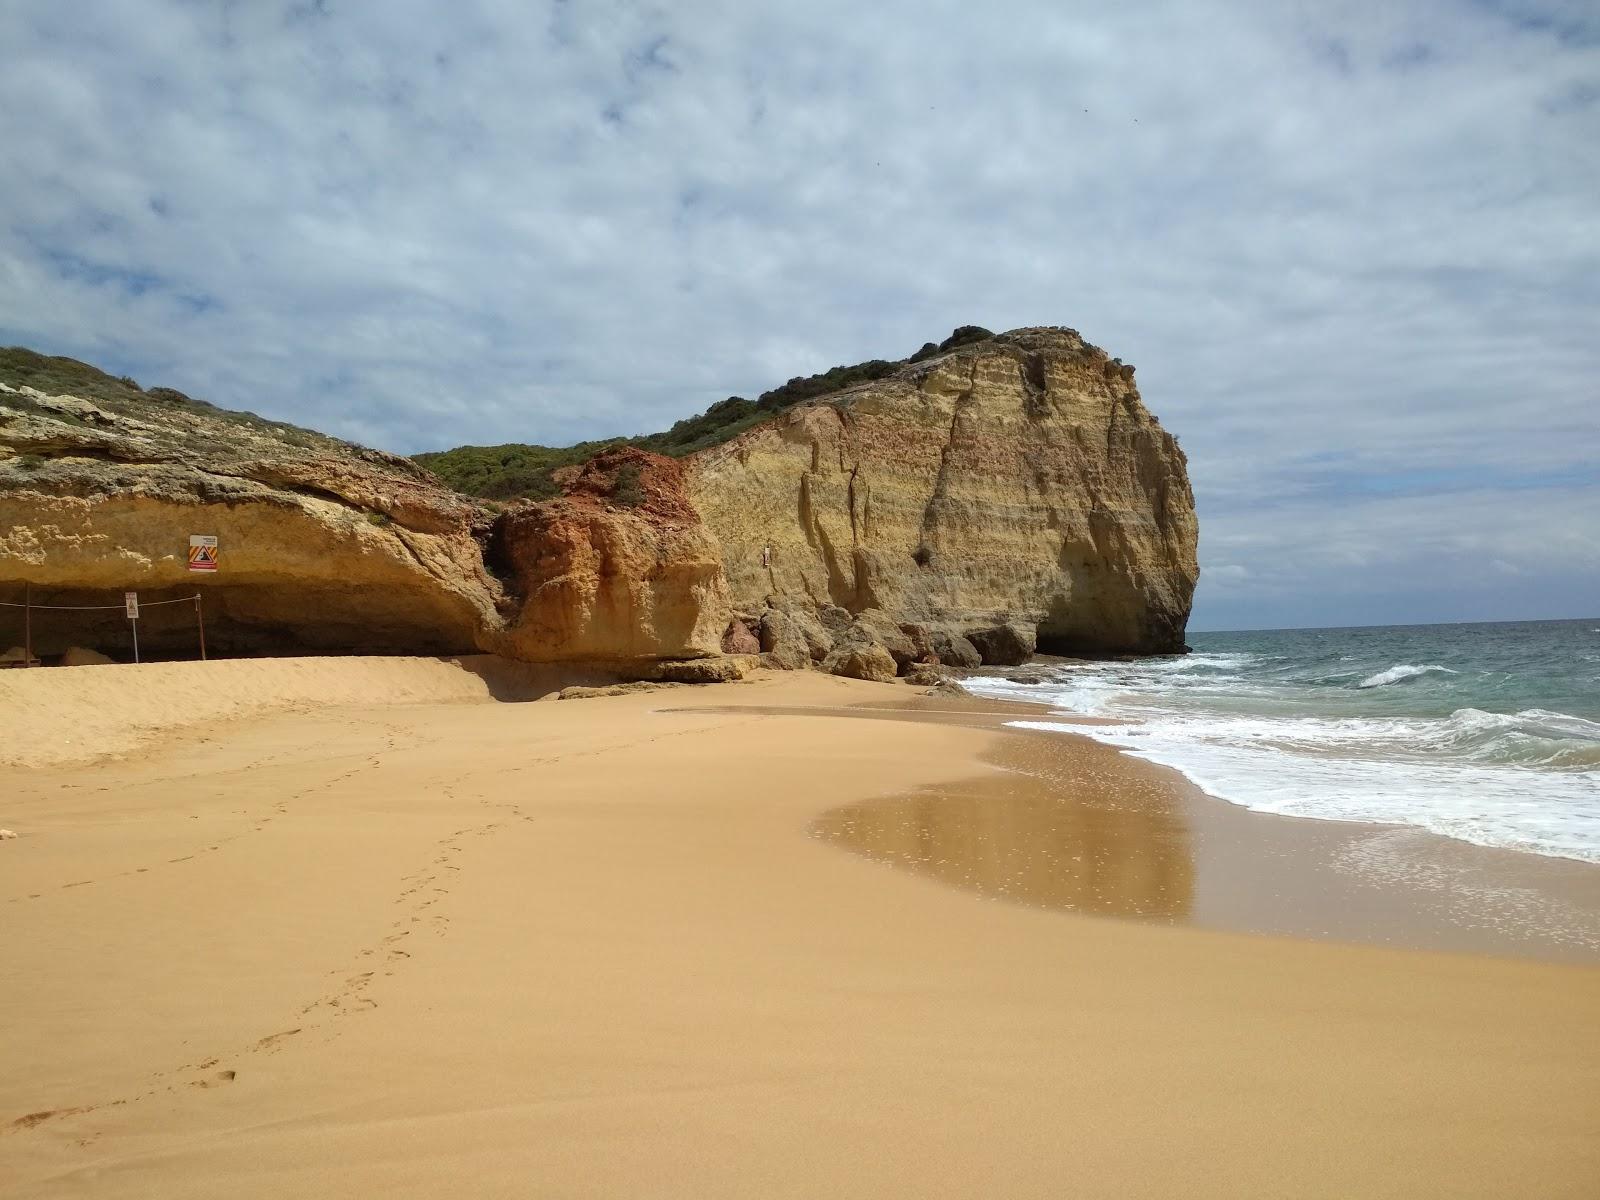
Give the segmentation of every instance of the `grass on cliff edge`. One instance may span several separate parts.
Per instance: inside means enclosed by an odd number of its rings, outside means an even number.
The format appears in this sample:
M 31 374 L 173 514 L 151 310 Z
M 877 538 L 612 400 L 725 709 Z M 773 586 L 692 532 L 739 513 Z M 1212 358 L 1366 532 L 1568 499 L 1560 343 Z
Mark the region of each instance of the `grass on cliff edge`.
M 232 424 L 241 425 L 305 448 L 346 446 L 343 442 L 316 431 L 263 418 L 252 412 L 222 409 L 173 389 L 162 387 L 143 388 L 129 376 L 115 377 L 91 365 L 65 356 L 48 356 L 23 347 L 0 347 L 0 381 L 14 387 L 29 386 L 47 395 L 71 395 L 91 400 L 107 411 L 136 417 L 154 405 L 181 412 L 190 411 Z
M 718 402 L 696 416 L 679 421 L 665 432 L 556 447 L 517 443 L 489 446 L 463 446 L 447 451 L 416 454 L 412 458 L 458 492 L 489 499 L 547 498 L 560 492 L 551 475 L 560 468 L 583 463 L 601 451 L 615 445 L 629 445 L 672 457 L 681 457 L 720 444 L 799 403 L 890 375 L 908 364 L 995 336 L 979 326 L 962 326 L 940 344 L 928 343 L 906 360 L 869 360 L 859 364 L 837 366 L 819 374 L 794 378 L 752 400 L 734 395 Z

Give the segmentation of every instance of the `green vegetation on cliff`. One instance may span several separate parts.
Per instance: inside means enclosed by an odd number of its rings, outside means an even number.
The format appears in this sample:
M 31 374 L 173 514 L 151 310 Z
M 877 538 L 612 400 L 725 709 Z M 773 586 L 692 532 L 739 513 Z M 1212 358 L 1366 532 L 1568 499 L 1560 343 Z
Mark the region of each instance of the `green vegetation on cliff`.
M 978 326 L 961 326 L 940 344 L 927 343 L 907 360 L 869 360 L 859 364 L 837 366 L 816 375 L 793 378 L 752 401 L 736 395 L 715 403 L 699 415 L 676 422 L 669 430 L 659 433 L 558 447 L 514 443 L 495 446 L 463 446 L 451 450 L 413 455 L 414 460 L 459 492 L 489 499 L 546 498 L 561 491 L 552 475 L 562 467 L 578 465 L 609 446 L 628 445 L 672 457 L 682 457 L 725 442 L 794 405 L 893 374 L 908 364 L 995 336 Z
M 14 388 L 29 387 L 47 395 L 69 395 L 91 400 L 108 412 L 136 417 L 153 405 L 171 410 L 188 409 L 279 437 L 302 448 L 347 444 L 309 429 L 263 418 L 252 412 L 225 410 L 171 388 L 161 387 L 144 388 L 127 376 L 115 377 L 89 364 L 64 356 L 48 356 L 23 347 L 0 347 L 0 381 Z
M 86 363 L 63 356 L 47 356 L 22 347 L 0 348 L 0 381 L 14 387 L 29 386 L 49 395 L 70 394 L 102 402 L 109 408 L 160 399 L 160 395 L 148 395 L 129 377 L 114 377 Z M 167 389 L 154 389 L 155 394 Z
M 523 497 L 543 500 L 560 492 L 551 475 L 559 468 L 581 464 L 608 447 L 623 440 L 578 443 L 569 447 L 551 447 L 516 443 L 493 446 L 465 446 L 446 451 L 414 455 L 414 460 L 457 492 L 486 499 L 501 500 Z

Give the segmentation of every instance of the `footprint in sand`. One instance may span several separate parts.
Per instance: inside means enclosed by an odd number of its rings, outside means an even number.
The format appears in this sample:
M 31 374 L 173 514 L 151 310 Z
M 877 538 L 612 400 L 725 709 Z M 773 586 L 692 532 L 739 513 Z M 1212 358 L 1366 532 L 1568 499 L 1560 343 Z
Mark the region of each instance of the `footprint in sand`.
M 207 1079 L 191 1081 L 190 1087 L 210 1088 L 233 1082 L 238 1073 L 232 1069 L 226 1069 L 217 1072 Z
M 270 1052 L 279 1049 L 282 1042 L 302 1031 L 297 1027 L 261 1038 L 250 1048 L 255 1052 L 266 1051 Z
M 43 1110 L 28 1114 L 15 1119 L 11 1122 L 11 1127 L 15 1129 L 24 1129 L 31 1128 L 44 1122 L 55 1118 L 75 1115 L 87 1112 L 92 1110 L 85 1107 L 69 1107 L 53 1110 Z

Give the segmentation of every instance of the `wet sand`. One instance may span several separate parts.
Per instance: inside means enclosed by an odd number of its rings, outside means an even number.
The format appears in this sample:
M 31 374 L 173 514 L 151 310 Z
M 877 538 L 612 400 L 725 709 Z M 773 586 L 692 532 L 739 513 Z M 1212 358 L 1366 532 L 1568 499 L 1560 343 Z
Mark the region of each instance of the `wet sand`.
M 917 700 L 917 715 L 884 710 L 908 690 L 813 676 L 555 704 L 366 704 L 241 721 L 115 760 L 0 774 L 0 821 L 23 836 L 0 845 L 0 902 L 8 934 L 0 1012 L 0 1191 L 8 1195 L 756 1195 L 1589 1196 L 1600 1173 L 1600 967 L 1545 962 L 1531 921 L 1502 945 L 1520 958 L 1377 947 L 1224 931 L 1274 927 L 1355 939 L 1376 928 L 1418 944 L 1448 944 L 1449 921 L 1379 870 L 1367 896 L 1347 855 L 1392 832 L 1261 817 L 1192 794 L 1177 776 L 1080 739 L 1003 732 L 1000 706 Z M 1535 861 L 1521 881 L 1582 911 L 1589 876 L 1556 878 Z
M 981 756 L 996 771 L 832 809 L 812 824 L 815 835 L 874 859 L 987 897 L 1048 909 L 1218 929 L 1600 964 L 1600 866 L 1472 845 L 1412 828 L 1259 814 L 1210 797 L 1172 771 L 1121 754 L 1109 746 L 1077 743 L 1064 755 L 1057 733 L 1018 731 Z M 1007 717 L 1006 706 L 985 699 L 974 704 Z
M 1600 866 L 1472 845 L 1413 828 L 1259 814 L 1211 797 L 1172 770 L 1123 755 L 1111 747 L 1074 740 L 1067 746 L 1059 733 L 1006 729 L 1008 721 L 1046 713 L 1057 724 L 1110 725 L 1108 719 L 1064 716 L 1044 706 L 979 698 L 920 697 L 843 706 L 763 706 L 766 714 L 941 723 L 1007 731 L 980 759 L 997 769 L 829 810 L 811 824 L 814 835 L 874 860 L 994 899 L 1046 909 L 1246 932 L 1524 957 L 1584 964 L 1600 964 Z

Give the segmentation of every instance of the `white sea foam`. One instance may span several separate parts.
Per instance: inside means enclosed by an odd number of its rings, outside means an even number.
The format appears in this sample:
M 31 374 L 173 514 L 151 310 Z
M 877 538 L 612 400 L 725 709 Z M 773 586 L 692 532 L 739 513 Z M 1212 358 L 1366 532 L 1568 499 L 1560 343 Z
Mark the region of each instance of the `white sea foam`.
M 1465 706 L 1445 715 L 1383 715 L 1384 707 L 1363 704 L 1350 716 L 1285 704 L 1247 674 L 1206 680 L 1191 674 L 1149 673 L 1146 664 L 1101 664 L 1061 674 L 1050 684 L 1025 688 L 991 676 L 968 679 L 963 686 L 981 695 L 1046 702 L 1067 713 L 1124 718 L 1129 723 L 1111 726 L 1070 725 L 1045 719 L 1013 722 L 1018 727 L 1075 733 L 1180 770 L 1210 794 L 1258 811 L 1314 818 L 1410 825 L 1470 842 L 1600 862 L 1600 722 L 1539 707 L 1503 714 Z M 1325 689 L 1322 695 L 1343 694 L 1347 713 L 1357 694 L 1346 684 Z M 1410 672 L 1439 669 L 1405 665 Z
M 1254 656 L 1238 654 L 1201 653 L 1197 652 L 1177 657 L 1158 659 L 1139 664 L 1144 670 L 1180 672 L 1199 670 L 1235 670 L 1249 665 Z M 1090 663 L 1080 665 L 1092 669 L 1100 668 L 1102 664 Z
M 1007 722 L 1016 727 L 1086 735 L 1141 758 L 1178 769 L 1209 794 L 1258 811 L 1319 819 L 1412 825 L 1469 842 L 1600 862 L 1600 774 L 1593 772 L 1556 773 L 1509 766 L 1399 759 L 1358 754 L 1348 729 L 1325 728 L 1349 723 L 1308 720 L 1251 722 L 1171 717 L 1122 726 L 1086 726 L 1039 720 Z
M 1458 674 L 1455 670 L 1437 665 L 1417 665 L 1401 664 L 1370 676 L 1357 685 L 1360 689 L 1368 689 L 1402 682 L 1430 673 Z
M 1500 875 L 1469 862 L 1417 854 L 1416 839 L 1424 834 L 1414 829 L 1393 829 L 1351 842 L 1335 853 L 1335 863 L 1343 870 L 1379 885 L 1401 885 L 1421 891 L 1434 909 L 1444 911 L 1455 925 L 1504 935 L 1520 942 L 1530 930 L 1556 944 L 1593 951 L 1600 948 L 1600 923 L 1594 914 L 1560 894 L 1507 883 Z

